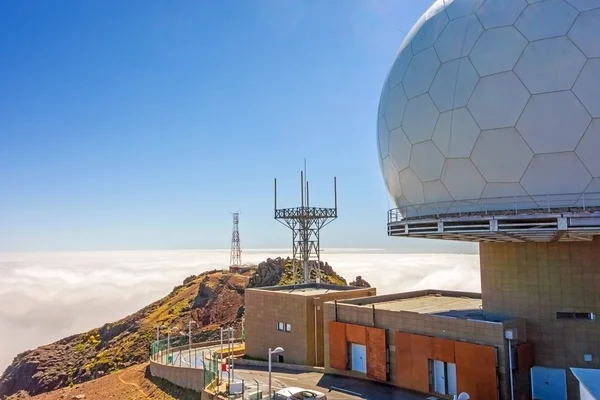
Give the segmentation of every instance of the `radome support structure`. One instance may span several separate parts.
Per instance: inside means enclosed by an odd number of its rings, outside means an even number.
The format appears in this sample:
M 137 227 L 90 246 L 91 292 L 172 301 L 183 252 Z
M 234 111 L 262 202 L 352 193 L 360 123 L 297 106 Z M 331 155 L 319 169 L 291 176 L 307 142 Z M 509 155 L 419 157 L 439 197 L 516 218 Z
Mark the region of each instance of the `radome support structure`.
M 239 213 L 233 213 L 233 225 L 231 245 L 230 260 L 230 266 L 242 266 L 241 256 L 241 252 L 239 230 Z
M 320 230 L 337 218 L 337 188 L 336 177 L 334 177 L 334 208 L 310 207 L 309 184 L 306 177 L 306 161 L 304 171 L 301 171 L 301 203 L 300 207 L 277 209 L 277 179 L 274 180 L 274 219 L 291 229 L 293 241 L 293 275 L 294 283 L 320 283 L 321 279 L 321 268 L 311 266 L 311 261 L 316 261 L 316 265 L 319 265 L 320 257 Z M 302 281 L 298 282 L 300 264 L 302 268 Z

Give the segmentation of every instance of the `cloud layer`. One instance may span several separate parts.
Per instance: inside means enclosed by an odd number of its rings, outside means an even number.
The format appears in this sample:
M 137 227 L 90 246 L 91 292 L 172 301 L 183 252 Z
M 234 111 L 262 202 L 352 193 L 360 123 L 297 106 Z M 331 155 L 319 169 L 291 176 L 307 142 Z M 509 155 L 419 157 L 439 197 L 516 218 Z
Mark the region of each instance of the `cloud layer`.
M 123 317 L 166 295 L 187 276 L 216 268 L 226 268 L 229 260 L 229 250 L 195 250 L 191 251 L 142 251 L 47 253 L 0 253 L 0 338 L 0 372 L 6 367 L 17 353 L 49 343 L 71 334 L 82 332 Z M 373 249 L 329 249 L 321 255 L 336 271 L 350 281 L 359 274 L 378 289 L 379 294 L 428 288 L 456 289 L 480 292 L 479 260 L 477 255 L 441 254 L 402 254 Z M 248 250 L 243 253 L 244 262 L 260 262 L 269 257 L 288 256 L 290 251 L 274 249 L 270 250 Z

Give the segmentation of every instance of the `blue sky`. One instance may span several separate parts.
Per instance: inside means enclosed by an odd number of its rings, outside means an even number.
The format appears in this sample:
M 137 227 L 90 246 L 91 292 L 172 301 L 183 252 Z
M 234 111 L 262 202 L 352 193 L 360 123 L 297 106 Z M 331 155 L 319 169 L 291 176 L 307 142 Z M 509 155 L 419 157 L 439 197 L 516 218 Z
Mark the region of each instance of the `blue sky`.
M 299 201 L 299 172 L 307 156 L 312 205 L 333 205 L 332 176 L 338 176 L 339 219 L 322 231 L 323 247 L 372 247 L 422 251 L 470 251 L 474 246 L 447 242 L 386 238 L 386 210 L 392 207 L 380 173 L 376 147 L 376 110 L 382 84 L 404 35 L 431 2 L 427 0 L 238 0 L 165 2 L 152 0 L 43 2 L 33 1 L 1 1 L 0 7 L 0 251 L 128 249 L 223 248 L 230 246 L 231 212 L 240 211 L 242 245 L 251 248 L 289 248 L 292 235 L 273 219 L 273 178 L 278 178 L 280 206 L 295 206 Z

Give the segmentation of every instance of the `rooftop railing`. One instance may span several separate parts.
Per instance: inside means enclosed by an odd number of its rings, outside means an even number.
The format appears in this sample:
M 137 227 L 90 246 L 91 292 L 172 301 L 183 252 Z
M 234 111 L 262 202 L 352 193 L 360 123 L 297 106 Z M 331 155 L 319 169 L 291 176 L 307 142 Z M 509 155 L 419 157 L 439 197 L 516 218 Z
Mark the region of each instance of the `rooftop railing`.
M 403 206 L 388 210 L 388 224 L 397 223 L 407 219 L 424 219 L 448 217 L 481 216 L 491 216 L 526 215 L 543 213 L 588 212 L 600 211 L 600 192 L 559 194 L 549 195 L 534 195 L 501 197 L 478 199 L 445 201 Z

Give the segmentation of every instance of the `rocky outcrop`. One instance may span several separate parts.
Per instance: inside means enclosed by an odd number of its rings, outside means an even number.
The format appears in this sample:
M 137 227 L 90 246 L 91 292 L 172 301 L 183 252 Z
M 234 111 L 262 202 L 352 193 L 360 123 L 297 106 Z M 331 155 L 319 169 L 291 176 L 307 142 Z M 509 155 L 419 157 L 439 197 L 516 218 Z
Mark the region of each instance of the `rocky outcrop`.
M 258 264 L 256 271 L 250 282 L 250 287 L 256 287 L 271 286 L 291 284 L 300 280 L 302 272 L 298 267 L 298 276 L 294 277 L 293 269 L 293 261 L 290 257 L 286 258 L 279 257 L 274 259 L 269 258 L 265 261 Z M 337 274 L 328 263 L 321 261 L 310 261 L 311 265 L 321 270 L 321 277 L 324 282 L 339 285 L 346 285 L 347 283 L 345 279 Z
M 368 288 L 372 286 L 365 280 L 360 276 L 357 276 L 355 280 L 350 283 L 350 286 L 363 287 Z
M 149 347 L 155 338 L 157 325 L 176 327 L 182 332 L 187 332 L 190 319 L 196 322 L 193 328 L 193 341 L 218 339 L 221 326 L 230 326 L 239 331 L 244 310 L 244 292 L 246 288 L 286 284 L 293 281 L 292 262 L 290 258 L 276 258 L 266 260 L 243 274 L 224 273 L 219 269 L 188 277 L 167 296 L 120 320 L 78 335 L 73 335 L 51 344 L 19 354 L 0 377 L 0 399 L 18 393 L 38 394 L 97 378 L 107 373 L 147 361 Z M 319 266 L 323 272 L 323 279 L 330 283 L 345 285 L 346 281 L 334 272 L 328 264 L 321 262 Z M 187 335 L 171 335 L 171 346 L 184 345 L 188 340 Z

